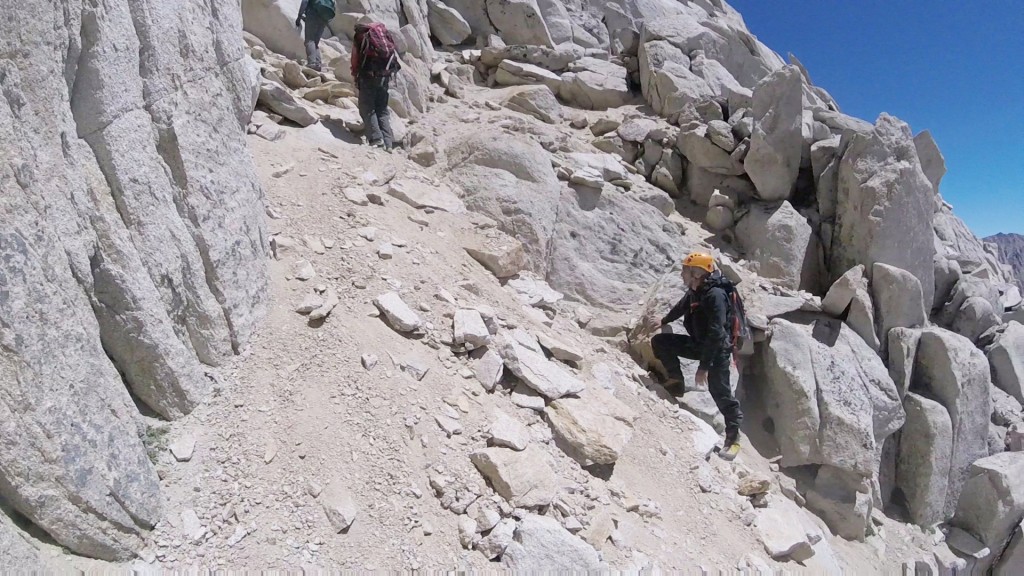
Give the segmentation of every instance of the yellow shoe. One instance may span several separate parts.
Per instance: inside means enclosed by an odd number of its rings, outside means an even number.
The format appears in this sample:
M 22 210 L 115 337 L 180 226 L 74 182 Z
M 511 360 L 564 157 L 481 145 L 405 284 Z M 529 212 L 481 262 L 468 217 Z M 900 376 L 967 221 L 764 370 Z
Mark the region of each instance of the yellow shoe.
M 734 442 L 726 446 L 718 453 L 720 458 L 727 461 L 732 461 L 736 458 L 740 451 L 741 447 L 739 442 Z

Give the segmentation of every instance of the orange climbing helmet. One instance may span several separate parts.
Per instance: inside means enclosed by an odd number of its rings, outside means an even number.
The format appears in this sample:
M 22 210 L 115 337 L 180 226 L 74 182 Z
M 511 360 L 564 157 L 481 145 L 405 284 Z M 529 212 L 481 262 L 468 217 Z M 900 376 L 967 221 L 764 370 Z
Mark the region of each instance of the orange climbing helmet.
M 709 254 L 701 252 L 692 252 L 682 262 L 683 266 L 696 267 L 704 270 L 710 273 L 714 272 L 714 267 L 715 265 L 713 257 Z

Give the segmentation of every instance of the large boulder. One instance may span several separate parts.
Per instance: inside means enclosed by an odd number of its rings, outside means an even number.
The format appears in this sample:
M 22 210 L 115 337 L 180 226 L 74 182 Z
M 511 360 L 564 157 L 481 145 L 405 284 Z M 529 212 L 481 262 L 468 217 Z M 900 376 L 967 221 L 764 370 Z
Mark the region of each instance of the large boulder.
M 565 43 L 570 43 L 574 41 L 574 23 L 567 9 L 564 1 L 560 0 L 537 0 L 537 4 L 544 22 L 547 27 L 552 40 L 553 44 L 557 46 Z M 575 14 L 578 19 L 582 14 Z
M 728 14 L 716 13 L 711 17 L 702 9 L 689 4 L 675 8 L 682 14 L 672 16 L 666 8 L 637 7 L 646 13 L 641 38 L 643 44 L 657 40 L 663 40 L 684 54 L 691 54 L 698 50 L 703 52 L 705 57 L 719 62 L 742 86 L 752 88 L 769 73 L 783 67 L 784 63 L 780 57 L 762 44 L 746 30 L 739 15 L 734 12 L 731 19 Z
M 550 242 L 546 268 L 547 280 L 552 287 L 570 297 L 605 308 L 624 309 L 632 307 L 648 287 L 677 262 L 690 247 L 688 241 L 682 242 L 674 225 L 668 222 L 657 208 L 617 189 L 606 186 L 598 196 L 585 189 L 564 190 Z
M 307 105 L 294 95 L 278 84 L 269 80 L 262 79 L 260 87 L 258 103 L 270 110 L 299 125 L 305 127 L 316 123 L 320 120 L 317 115 L 311 111 Z
M 697 51 L 693 56 L 691 62 L 691 71 L 703 79 L 711 90 L 716 96 L 725 98 L 730 110 L 734 111 L 743 108 L 750 108 L 753 104 L 753 94 L 751 90 L 741 85 L 721 63 L 705 55 L 703 51 Z
M 948 519 L 945 509 L 947 491 L 950 472 L 953 437 L 952 424 L 947 410 L 939 403 L 914 393 L 908 393 L 903 401 L 907 416 L 906 423 L 900 434 L 906 440 L 900 443 L 897 462 L 896 483 L 905 496 L 911 520 L 921 526 L 930 526 Z
M 596 110 L 602 110 L 621 107 L 629 103 L 633 98 L 628 88 L 626 80 L 627 74 L 625 68 L 610 63 L 602 70 L 583 70 L 566 74 L 561 77 L 562 82 L 559 94 L 563 99 L 583 109 Z
M 862 475 L 826 465 L 819 468 L 813 486 L 806 494 L 807 506 L 826 522 L 831 531 L 842 538 L 861 541 L 866 537 L 871 518 L 873 500 L 868 479 Z
M 632 435 L 633 423 L 637 416 L 630 408 L 600 387 L 591 386 L 576 398 L 564 398 L 551 402 L 544 412 L 556 439 L 566 453 L 585 466 L 593 464 L 611 465 L 617 461 Z
M 1018 525 L 1009 543 L 1004 550 L 993 572 L 993 576 L 1012 576 L 1024 572 L 1024 522 L 1022 525 Z
M 547 86 L 533 86 L 514 91 L 505 99 L 504 104 L 509 109 L 529 115 L 549 124 L 554 124 L 562 121 L 562 106 L 557 100 L 555 96 Z
M 489 21 L 498 31 L 505 43 L 515 45 L 534 45 L 552 47 L 554 43 L 536 0 L 486 0 L 486 11 Z
M 677 147 L 691 164 L 709 172 L 726 176 L 738 176 L 744 173 L 743 164 L 714 142 L 710 137 L 708 126 L 703 124 L 691 124 L 682 128 L 677 137 Z
M 921 169 L 909 127 L 900 120 L 882 113 L 871 133 L 854 135 L 839 165 L 837 209 L 832 237 L 829 268 L 835 278 L 856 264 L 873 265 L 876 261 L 909 271 L 920 281 L 925 302 L 931 302 L 935 284 L 933 262 L 935 250 L 931 225 L 934 208 L 931 186 Z
M 554 571 L 574 573 L 600 570 L 602 565 L 597 551 L 583 540 L 566 530 L 557 520 L 548 517 L 529 514 L 522 519 L 516 528 L 512 542 L 507 547 L 502 557 L 502 566 L 519 573 L 536 573 Z
M 554 230 L 561 196 L 561 187 L 551 166 L 548 154 L 537 144 L 531 140 L 517 138 L 496 130 L 481 130 L 449 148 L 446 153 L 451 171 L 451 178 L 460 188 L 463 201 L 468 209 L 488 216 L 498 222 L 501 229 L 521 241 L 526 249 L 529 263 L 534 270 L 546 270 L 549 241 Z
M 29 0 L 0 21 L 0 42 L 7 57 L 0 66 L 0 156 L 8 160 L 0 168 L 4 191 L 0 196 L 0 257 L 4 276 L 0 310 L 0 420 L 4 423 L 0 448 L 0 499 L 73 553 L 110 560 L 127 560 L 142 548 L 142 534 L 161 518 L 159 480 L 143 445 L 134 397 L 168 419 L 182 416 L 201 402 L 208 388 L 201 363 L 219 364 L 246 343 L 268 300 L 262 193 L 243 134 L 255 102 L 257 74 L 245 52 L 238 3 L 53 3 Z M 14 38 L 19 49 L 7 50 Z
M 921 329 L 895 328 L 888 332 L 888 362 L 889 372 L 900 394 L 901 398 L 905 396 L 909 389 L 913 379 L 913 370 L 916 359 L 917 349 L 920 339 Z
M 552 72 L 565 72 L 571 64 L 583 57 L 583 51 L 577 47 L 565 47 L 551 48 L 546 46 L 526 45 L 510 45 L 499 47 L 490 47 L 482 49 L 479 60 L 488 67 L 498 66 L 505 61 L 515 61 L 539 67 Z
M 940 328 L 931 328 L 921 331 L 910 389 L 923 391 L 943 405 L 949 414 L 953 432 L 953 444 L 948 485 L 942 516 L 949 518 L 954 512 L 971 463 L 988 455 L 987 437 L 991 409 L 990 390 L 991 384 L 989 367 L 985 357 L 968 339 Z
M 521 451 L 500 447 L 493 447 L 479 450 L 470 454 L 470 459 L 482 476 L 488 480 L 496 492 L 513 506 L 525 508 L 536 508 L 550 506 L 559 491 L 559 480 L 551 468 L 550 457 L 541 449 L 532 445 Z
M 305 58 L 302 30 L 295 27 L 294 20 L 299 11 L 300 0 L 245 0 L 241 5 L 244 30 L 260 39 L 272 51 L 295 60 L 300 60 Z
M 803 97 L 803 80 L 799 70 L 793 66 L 788 66 L 772 73 L 759 83 L 753 94 L 754 125 L 749 151 L 744 161 L 744 168 L 756 187 L 758 197 L 767 201 L 787 200 L 794 187 L 800 167 L 803 146 L 802 125 Z
M 562 81 L 560 76 L 539 66 L 531 64 L 518 62 L 511 60 L 502 60 L 495 70 L 494 78 L 499 85 L 510 86 L 544 84 L 554 93 L 561 89 Z
M 978 537 L 983 544 L 994 552 L 1003 550 L 1015 529 L 1024 518 L 1024 462 L 1024 452 L 1005 452 L 978 460 L 971 465 L 952 522 Z M 983 560 L 977 568 L 983 573 L 994 559 L 994 555 Z
M 945 160 L 942 154 L 929 131 L 925 130 L 914 136 L 914 143 L 921 165 L 922 169 L 932 186 L 933 190 L 937 198 L 940 190 L 939 187 L 941 180 L 946 172 Z
M 822 300 L 821 307 L 823 312 L 837 318 L 845 316 L 846 323 L 874 350 L 879 350 L 880 344 L 876 331 L 874 307 L 868 289 L 868 281 L 864 274 L 864 265 L 858 265 L 849 270 L 833 283 Z
M 470 26 L 473 34 L 478 37 L 487 35 L 497 32 L 488 17 L 487 8 L 487 2 L 484 0 L 443 0 L 444 4 L 459 13 Z
M 779 285 L 792 289 L 818 290 L 822 256 L 821 246 L 806 219 L 787 201 L 778 206 L 758 203 L 751 204 L 746 215 L 741 218 L 736 227 L 736 237 L 759 276 L 774 280 Z
M 986 248 L 986 244 L 975 236 L 961 219 L 953 214 L 948 206 L 943 205 L 941 209 L 934 214 L 933 227 L 938 246 L 938 253 L 958 263 L 961 271 L 968 275 L 974 273 L 991 282 L 1009 281 L 1004 274 L 997 255 L 994 251 Z M 994 306 L 999 304 L 995 301 Z
M 472 29 L 468 22 L 461 16 L 457 10 L 446 5 L 439 0 L 427 0 L 428 8 L 428 21 L 431 33 L 444 45 L 459 45 L 472 35 Z
M 662 40 L 641 43 L 639 57 L 641 90 L 645 99 L 657 113 L 669 117 L 682 111 L 687 104 L 695 104 L 713 97 L 712 90 L 704 80 L 690 71 L 690 62 L 687 56 L 669 43 Z
M 498 339 L 497 349 L 504 361 L 507 368 L 528 386 L 549 400 L 559 399 L 563 396 L 578 394 L 584 390 L 585 384 L 560 364 L 548 360 L 540 351 L 531 349 L 519 342 L 515 338 L 502 334 Z
M 872 269 L 871 286 L 875 311 L 881 342 L 881 349 L 887 351 L 888 343 L 888 335 L 891 329 L 898 327 L 905 328 L 915 328 L 925 325 L 928 319 L 921 286 L 919 280 L 907 271 L 881 263 L 875 263 Z
M 994 343 L 988 350 L 988 357 L 992 370 L 994 384 L 1013 397 L 1019 402 L 1024 403 L 1024 325 L 1012 320 L 1006 328 L 996 339 Z
M 784 466 L 822 464 L 870 478 L 877 472 L 876 458 L 883 441 L 904 423 L 905 418 L 898 392 L 884 365 L 864 341 L 847 326 L 835 320 L 818 319 L 813 326 L 799 325 L 777 318 L 770 322 L 768 339 L 761 359 L 765 378 L 763 395 L 768 415 L 774 423 L 775 437 L 779 444 Z

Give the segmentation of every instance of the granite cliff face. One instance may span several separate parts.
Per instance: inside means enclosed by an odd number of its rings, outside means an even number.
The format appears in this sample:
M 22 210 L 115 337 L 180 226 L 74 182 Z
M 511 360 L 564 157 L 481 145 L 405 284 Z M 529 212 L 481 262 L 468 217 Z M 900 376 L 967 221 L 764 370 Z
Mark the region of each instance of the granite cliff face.
M 262 194 L 242 134 L 255 100 L 255 73 L 242 42 L 240 8 L 231 2 L 5 2 L 0 32 L 0 270 L 0 419 L 4 428 L 0 456 L 0 497 L 75 553 L 120 560 L 137 551 L 140 533 L 160 520 L 158 479 L 143 446 L 133 397 L 167 419 L 184 416 L 203 400 L 211 386 L 202 366 L 219 364 L 245 344 L 266 303 L 266 240 L 262 220 Z

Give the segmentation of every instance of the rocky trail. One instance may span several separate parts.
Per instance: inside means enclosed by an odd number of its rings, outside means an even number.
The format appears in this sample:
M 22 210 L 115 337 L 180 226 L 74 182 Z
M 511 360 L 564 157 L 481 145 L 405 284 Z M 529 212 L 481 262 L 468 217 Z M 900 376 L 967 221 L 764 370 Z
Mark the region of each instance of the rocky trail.
M 509 459 L 499 473 L 509 485 L 532 485 L 549 525 L 537 520 L 542 537 L 590 543 L 607 564 L 635 570 L 773 566 L 761 540 L 780 548 L 815 547 L 807 567 L 830 572 L 845 566 L 895 570 L 918 549 L 886 550 L 879 537 L 872 547 L 830 546 L 827 526 L 784 501 L 781 486 L 791 481 L 749 447 L 734 465 L 707 457 L 719 434 L 684 409 L 618 348 L 621 342 L 589 334 L 576 323 L 577 306 L 555 302 L 553 323 L 539 308 L 526 308 L 507 282 L 505 286 L 462 248 L 492 244 L 503 235 L 485 217 L 416 208 L 388 193 L 400 182 L 430 183 L 431 173 L 403 157 L 287 127 L 284 139 L 274 142 L 249 137 L 273 218 L 268 225 L 277 258 L 271 265 L 271 305 L 266 322 L 236 361 L 217 378 L 226 384 L 210 401 L 174 425 L 166 444 L 192 446 L 187 462 L 178 462 L 172 450 L 158 452 L 168 514 L 151 535 L 149 549 L 164 567 L 261 565 L 272 568 L 325 567 L 348 569 L 486 569 L 503 548 L 490 535 L 537 513 L 510 505 L 476 468 L 473 454 L 487 450 Z M 613 470 L 583 466 L 559 449 L 538 394 L 533 408 L 521 407 L 515 376 L 494 382 L 483 361 L 449 351 L 455 314 L 480 309 L 499 335 L 555 341 L 563 356 L 580 360 L 562 365 L 601 394 L 583 394 L 592 423 L 581 443 L 610 444 L 616 458 Z M 422 324 L 419 335 L 399 333 L 373 302 L 386 293 L 398 294 Z M 322 322 L 296 312 L 307 298 L 319 292 L 337 294 L 338 304 Z M 530 550 L 522 569 L 558 566 L 564 543 L 545 550 Z M 524 120 L 481 104 L 480 120 L 464 131 Z M 738 490 L 754 481 L 763 482 L 769 508 L 759 512 Z M 433 114 L 438 125 L 454 125 L 462 107 L 438 107 Z M 354 521 L 341 534 L 327 510 L 340 504 Z M 299 272 L 307 262 L 316 274 L 302 281 Z M 625 421 L 604 421 L 614 411 L 626 413 Z M 795 520 L 805 526 L 794 533 L 787 524 Z M 363 203 L 363 193 L 382 203 Z M 597 567 L 597 553 L 585 555 Z M 476 522 L 472 535 L 463 526 Z
M 36 18 L 0 26 L 69 32 L 0 71 L 0 148 L 18 161 L 0 168 L 0 408 L 0 559 L 13 569 L 160 572 L 252 568 L 281 570 L 654 571 L 965 574 L 1013 574 L 1024 566 L 1024 395 L 1024 301 L 994 246 L 977 239 L 940 197 L 944 159 L 931 137 L 884 113 L 874 124 L 849 117 L 793 56 L 788 63 L 751 35 L 737 12 L 720 0 L 698 1 L 412 0 L 344 0 L 322 46 L 329 70 L 305 69 L 291 1 L 246 0 L 168 8 L 162 19 L 139 7 L 31 4 Z M 692 249 L 710 252 L 745 300 L 754 342 L 737 357 L 732 379 L 745 414 L 741 456 L 729 463 L 714 455 L 725 425 L 707 391 L 689 387 L 673 396 L 660 385 L 642 320 L 664 314 L 682 294 L 679 260 Z M 392 82 L 392 120 L 400 147 L 390 153 L 364 145 L 348 63 L 353 26 L 380 19 L 394 32 L 405 68 Z M 22 80 L 33 63 L 60 79 L 49 90 Z M 691 385 L 695 361 L 683 367 Z

